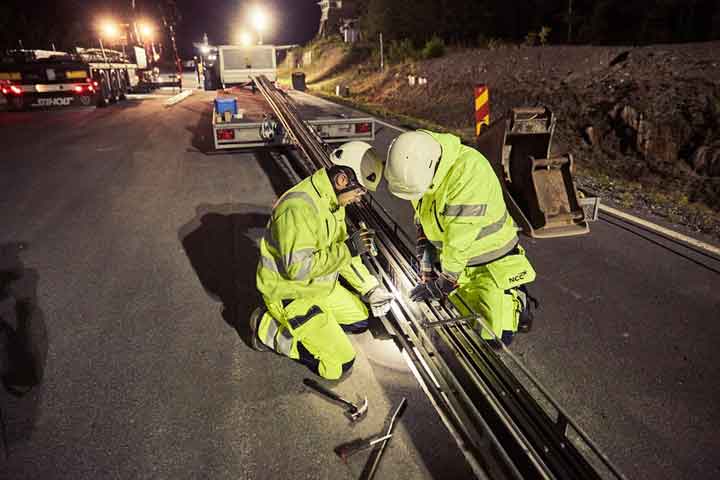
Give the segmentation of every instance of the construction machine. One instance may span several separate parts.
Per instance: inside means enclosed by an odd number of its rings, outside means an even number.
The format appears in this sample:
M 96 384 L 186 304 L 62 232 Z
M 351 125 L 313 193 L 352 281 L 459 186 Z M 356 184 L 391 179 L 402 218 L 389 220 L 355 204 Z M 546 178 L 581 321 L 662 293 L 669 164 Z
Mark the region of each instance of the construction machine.
M 477 139 L 477 148 L 493 165 L 504 189 L 507 206 L 511 214 L 524 233 L 533 238 L 549 238 L 584 234 L 589 232 L 589 222 L 597 219 L 600 199 L 595 197 L 583 197 L 579 195 L 573 180 L 574 162 L 572 154 L 556 155 L 551 149 L 556 120 L 554 114 L 546 107 L 514 108 L 504 117 L 489 125 Z

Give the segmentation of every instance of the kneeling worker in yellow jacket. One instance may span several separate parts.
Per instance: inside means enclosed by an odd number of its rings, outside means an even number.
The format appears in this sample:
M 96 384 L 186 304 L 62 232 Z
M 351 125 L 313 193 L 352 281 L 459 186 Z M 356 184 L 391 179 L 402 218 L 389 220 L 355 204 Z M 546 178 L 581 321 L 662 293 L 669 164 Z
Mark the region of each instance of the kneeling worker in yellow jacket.
M 261 255 L 256 276 L 257 287 L 263 297 L 266 308 L 257 308 L 250 320 L 252 346 L 258 350 L 272 350 L 304 364 L 324 378 L 337 379 L 353 365 L 355 352 L 344 331 L 355 333 L 367 330 L 368 303 L 376 316 L 384 315 L 389 310 L 393 298 L 363 264 L 360 255 L 368 254 L 373 246 L 373 232 L 361 229 L 348 237 L 344 206 L 358 202 L 368 190 L 375 190 L 382 177 L 383 164 L 372 147 L 364 142 L 349 142 L 332 152 L 331 157 L 334 164 L 331 168 L 321 169 L 286 192 L 276 202 L 260 248 Z M 348 290 L 338 282 L 340 275 L 360 296 Z
M 506 207 L 500 183 L 489 162 L 481 153 L 462 144 L 457 136 L 421 130 L 402 134 L 394 140 L 389 149 L 385 172 L 390 192 L 396 196 L 412 201 L 418 232 L 417 253 L 422 282 L 409 293 L 413 301 L 450 299 L 463 315 L 481 314 L 490 325 L 495 336 L 506 344 L 510 343 L 516 331 L 528 331 L 533 318 L 527 301 L 537 302 L 527 294 L 525 284 L 534 280 L 536 274 L 519 243 L 516 226 Z M 482 336 L 488 340 L 495 337 L 483 328 Z

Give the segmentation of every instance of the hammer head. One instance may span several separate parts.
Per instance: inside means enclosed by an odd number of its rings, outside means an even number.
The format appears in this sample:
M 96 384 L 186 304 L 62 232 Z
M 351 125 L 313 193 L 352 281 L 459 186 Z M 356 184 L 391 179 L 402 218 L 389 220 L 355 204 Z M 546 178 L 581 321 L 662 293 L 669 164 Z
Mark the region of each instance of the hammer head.
M 346 412 L 348 416 L 352 422 L 356 422 L 362 419 L 366 415 L 368 408 L 368 402 L 367 397 L 364 397 L 362 401 Z

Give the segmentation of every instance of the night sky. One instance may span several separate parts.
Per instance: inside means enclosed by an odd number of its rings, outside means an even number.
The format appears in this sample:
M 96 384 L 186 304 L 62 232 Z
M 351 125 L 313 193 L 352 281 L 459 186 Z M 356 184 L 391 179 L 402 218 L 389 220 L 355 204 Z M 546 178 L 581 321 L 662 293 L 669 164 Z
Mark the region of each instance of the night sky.
M 265 44 L 290 44 L 306 42 L 314 37 L 319 28 L 320 8 L 315 0 L 176 0 L 181 19 L 177 31 L 178 46 L 182 57 L 191 58 L 195 53 L 192 43 L 201 41 L 203 33 L 207 32 L 211 44 L 237 43 L 238 32 L 248 23 L 246 18 L 253 5 L 261 6 L 271 16 L 271 25 L 262 38 Z M 31 2 L 24 0 L 0 0 L 0 16 L 4 11 L 10 15 L 23 14 L 29 19 L 37 21 L 48 33 L 35 35 L 41 40 L 31 41 L 27 32 L 20 30 L 12 35 L 13 46 L 17 38 L 24 38 L 31 48 L 49 48 L 51 41 L 59 42 L 56 26 L 72 27 L 76 22 L 81 33 L 86 29 L 90 32 L 99 21 L 106 18 L 126 23 L 130 18 L 132 0 L 38 0 Z M 162 23 L 158 7 L 167 0 L 135 0 L 137 17 L 149 19 L 159 29 Z
M 182 21 L 178 28 L 178 37 L 182 53 L 186 56 L 192 52 L 192 41 L 201 41 L 203 32 L 207 32 L 211 44 L 232 43 L 239 30 L 246 24 L 245 17 L 250 5 L 260 5 L 272 16 L 272 23 L 268 32 L 262 36 L 265 44 L 275 44 L 303 43 L 314 37 L 317 32 L 319 24 L 320 10 L 316 0 L 188 0 L 178 0 L 177 4 L 182 16 Z

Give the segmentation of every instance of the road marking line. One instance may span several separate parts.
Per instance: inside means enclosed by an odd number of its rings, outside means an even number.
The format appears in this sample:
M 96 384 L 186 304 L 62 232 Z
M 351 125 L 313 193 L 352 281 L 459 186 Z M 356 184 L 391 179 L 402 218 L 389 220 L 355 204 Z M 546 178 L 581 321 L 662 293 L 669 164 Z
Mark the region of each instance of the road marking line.
M 720 256 L 720 248 L 693 238 L 687 236 L 680 233 L 639 218 L 608 206 L 601 204 L 600 206 L 600 210 L 617 216 L 626 220 L 640 225 L 672 238 L 672 239 L 679 240 L 693 246 L 714 254 Z
M 142 100 L 149 99 L 164 98 L 166 99 L 171 98 L 167 95 L 159 94 L 143 94 L 137 93 L 139 94 L 127 94 L 127 98 L 133 100 Z
M 645 220 L 604 205 L 601 203 L 599 209 L 620 217 L 632 223 L 638 224 L 674 239 L 679 240 L 695 247 L 720 256 L 720 248 L 693 238 L 687 236 L 675 231 L 666 228 Z M 409 130 L 390 124 L 375 117 L 375 121 L 380 124 L 404 133 L 409 131 Z M 324 99 L 321 99 L 331 103 L 335 104 Z
M 194 90 L 191 89 L 185 90 L 178 94 L 170 98 L 163 103 L 167 107 L 174 105 L 182 101 L 188 97 L 188 96 L 192 95 Z

